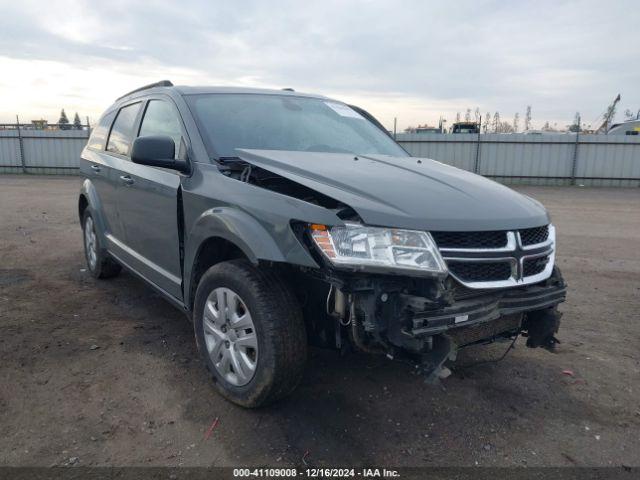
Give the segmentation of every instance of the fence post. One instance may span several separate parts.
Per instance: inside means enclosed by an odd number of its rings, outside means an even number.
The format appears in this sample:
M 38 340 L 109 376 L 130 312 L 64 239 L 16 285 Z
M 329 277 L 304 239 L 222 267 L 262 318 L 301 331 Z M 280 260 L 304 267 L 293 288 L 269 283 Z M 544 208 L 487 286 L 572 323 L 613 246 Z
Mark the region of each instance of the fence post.
M 575 186 L 576 182 L 577 164 L 578 155 L 579 137 L 579 131 L 576 132 L 576 137 L 574 147 L 572 163 L 571 180 L 571 185 Z
M 25 157 L 24 156 L 24 151 L 23 140 L 21 134 L 20 124 L 19 117 L 20 116 L 16 115 L 16 123 L 18 135 L 19 147 L 19 152 L 20 160 L 23 172 L 23 175 L 27 173 Z
M 477 140 L 476 147 L 476 151 L 474 167 L 474 173 L 478 174 L 479 170 L 480 150 L 480 144 L 481 140 L 480 133 L 480 129 L 478 129 Z

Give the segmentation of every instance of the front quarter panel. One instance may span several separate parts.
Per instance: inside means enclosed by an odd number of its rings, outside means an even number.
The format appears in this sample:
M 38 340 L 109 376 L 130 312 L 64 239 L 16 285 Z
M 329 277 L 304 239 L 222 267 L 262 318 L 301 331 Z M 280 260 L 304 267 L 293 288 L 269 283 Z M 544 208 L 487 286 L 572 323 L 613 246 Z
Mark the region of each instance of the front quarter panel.
M 319 267 L 291 229 L 291 220 L 334 225 L 343 223 L 333 212 L 324 208 L 224 176 L 218 170 L 216 166 L 199 163 L 192 177 L 183 181 L 183 195 L 185 230 L 185 255 L 184 268 L 185 292 L 191 291 L 190 281 L 194 262 L 203 242 L 210 238 L 217 237 L 230 241 L 240 248 L 254 264 L 262 261 L 287 263 L 312 268 Z

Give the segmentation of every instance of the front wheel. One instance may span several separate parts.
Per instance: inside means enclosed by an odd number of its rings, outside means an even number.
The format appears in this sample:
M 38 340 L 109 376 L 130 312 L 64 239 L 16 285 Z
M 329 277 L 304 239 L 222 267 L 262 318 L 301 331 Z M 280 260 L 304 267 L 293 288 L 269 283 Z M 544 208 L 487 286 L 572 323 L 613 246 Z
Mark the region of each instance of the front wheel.
M 204 274 L 197 288 L 194 309 L 194 323 L 197 345 L 203 359 L 211 373 L 217 389 L 224 397 L 241 406 L 252 408 L 270 403 L 287 395 L 297 386 L 303 374 L 307 353 L 306 333 L 299 304 L 287 284 L 275 273 L 257 268 L 245 260 L 233 260 L 215 265 Z

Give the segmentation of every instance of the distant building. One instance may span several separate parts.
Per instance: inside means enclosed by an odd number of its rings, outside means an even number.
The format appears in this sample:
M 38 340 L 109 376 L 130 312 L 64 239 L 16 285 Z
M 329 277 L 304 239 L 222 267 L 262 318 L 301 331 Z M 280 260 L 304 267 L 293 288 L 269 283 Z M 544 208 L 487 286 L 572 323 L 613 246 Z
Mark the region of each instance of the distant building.
M 416 127 L 416 132 L 414 133 L 442 133 L 441 129 L 437 127 L 426 126 Z
M 48 120 L 42 119 L 38 119 L 40 120 L 31 120 L 31 124 L 33 129 L 36 130 L 45 130 L 49 128 L 48 125 Z
M 451 133 L 454 134 L 476 134 L 480 132 L 480 125 L 475 122 L 456 122 L 452 124 Z
M 423 125 L 419 125 L 416 127 L 409 127 L 405 129 L 405 133 L 430 134 L 428 133 L 443 133 L 442 127 L 436 127 L 425 124 Z

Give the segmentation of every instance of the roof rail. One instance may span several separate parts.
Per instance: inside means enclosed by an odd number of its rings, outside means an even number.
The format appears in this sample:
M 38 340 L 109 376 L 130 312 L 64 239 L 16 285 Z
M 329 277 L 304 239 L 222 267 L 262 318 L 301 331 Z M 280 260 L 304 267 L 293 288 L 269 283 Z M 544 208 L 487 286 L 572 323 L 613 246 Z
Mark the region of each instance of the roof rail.
M 136 92 L 156 87 L 169 87 L 174 86 L 172 82 L 168 80 L 163 80 L 158 82 L 157 82 L 146 85 L 133 90 L 117 98 L 116 102 L 117 101 L 127 96 Z

